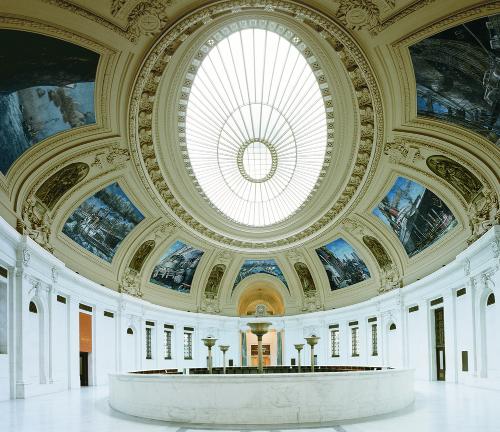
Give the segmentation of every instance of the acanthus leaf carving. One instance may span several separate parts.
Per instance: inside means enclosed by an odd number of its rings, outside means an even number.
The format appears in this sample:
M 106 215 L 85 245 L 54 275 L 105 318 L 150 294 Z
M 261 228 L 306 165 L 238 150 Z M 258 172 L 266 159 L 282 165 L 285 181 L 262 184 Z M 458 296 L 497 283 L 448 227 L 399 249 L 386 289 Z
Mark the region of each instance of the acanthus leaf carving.
M 58 282 L 59 274 L 58 269 L 56 267 L 52 267 L 51 272 L 51 278 L 54 284 L 56 284 Z
M 22 251 L 22 263 L 24 267 L 28 266 L 31 259 L 31 254 L 27 248 L 23 248 Z
M 377 5 L 371 0 L 341 0 L 340 3 L 337 14 L 338 19 L 347 27 L 354 30 L 370 29 L 375 27 L 380 21 L 380 11 Z
M 139 274 L 135 269 L 127 268 L 124 273 L 120 282 L 119 287 L 119 291 L 136 297 L 140 298 L 144 295 L 141 290 L 139 278 Z
M 469 244 L 473 243 L 488 231 L 493 226 L 500 223 L 500 214 L 499 201 L 496 192 L 485 186 L 480 193 L 473 200 L 468 210 L 469 224 L 471 232 L 471 236 L 467 240 Z
M 52 220 L 46 207 L 37 199 L 33 193 L 30 193 L 23 204 L 21 216 L 21 220 L 18 219 L 17 224 L 17 230 L 22 234 L 26 234 L 33 240 L 45 249 L 52 253 L 53 252 L 53 248 L 50 243 Z
M 386 143 L 384 149 L 384 154 L 388 156 L 390 161 L 395 164 L 399 164 L 403 160 L 407 158 L 409 151 L 409 149 L 406 143 L 400 140 L 394 140 L 396 141 Z
M 104 151 L 96 153 L 94 160 L 91 165 L 93 167 L 97 167 L 101 169 L 113 167 L 118 167 L 130 160 L 130 154 L 128 150 L 121 148 L 117 145 L 113 145 Z

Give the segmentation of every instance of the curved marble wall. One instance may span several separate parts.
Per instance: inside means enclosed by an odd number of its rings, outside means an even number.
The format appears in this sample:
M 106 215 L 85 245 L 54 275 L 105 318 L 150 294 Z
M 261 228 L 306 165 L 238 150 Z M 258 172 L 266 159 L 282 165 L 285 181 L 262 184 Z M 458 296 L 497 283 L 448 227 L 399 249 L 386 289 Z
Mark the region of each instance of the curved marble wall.
M 249 318 L 228 317 L 180 311 L 157 306 L 136 298 L 107 289 L 75 273 L 29 238 L 18 233 L 4 221 L 0 219 L 0 264 L 7 272 L 0 271 L 0 307 L 7 310 L 0 322 L 0 398 L 22 397 L 79 387 L 79 311 L 92 315 L 93 336 L 89 380 L 91 385 L 107 384 L 108 374 L 130 370 L 197 367 L 204 366 L 207 352 L 200 339 L 210 334 L 231 347 L 226 357 L 240 365 L 241 330 L 246 331 Z M 297 356 L 292 344 L 302 342 L 304 337 L 314 333 L 322 337 L 315 350 L 319 364 L 338 365 L 379 365 L 414 368 L 416 379 L 436 379 L 436 366 L 433 330 L 433 309 L 444 307 L 445 334 L 446 381 L 488 386 L 498 386 L 492 378 L 500 378 L 500 368 L 494 360 L 500 356 L 500 339 L 493 337 L 500 332 L 500 302 L 489 305 L 487 299 L 493 293 L 500 299 L 500 226 L 495 226 L 449 264 L 425 278 L 401 289 L 393 290 L 362 303 L 343 308 L 285 317 L 268 317 L 275 329 L 283 332 L 283 364 L 289 364 Z M 183 333 L 185 326 L 193 329 L 193 359 L 184 360 Z M 172 359 L 164 359 L 164 325 L 172 326 Z M 339 329 L 339 357 L 332 357 L 330 350 L 330 330 Z M 353 326 L 358 328 L 359 355 L 352 357 L 351 334 Z M 151 359 L 146 359 L 146 322 L 152 324 Z M 374 356 L 371 343 L 374 323 L 379 348 Z M 37 318 L 30 317 L 29 304 L 33 300 L 38 308 Z M 221 354 L 217 348 L 214 352 L 214 365 L 222 363 Z M 35 334 L 29 326 L 19 324 L 34 321 L 39 329 Z M 30 348 L 36 344 L 40 349 L 34 354 Z M 303 360 L 306 365 L 309 352 L 305 350 Z

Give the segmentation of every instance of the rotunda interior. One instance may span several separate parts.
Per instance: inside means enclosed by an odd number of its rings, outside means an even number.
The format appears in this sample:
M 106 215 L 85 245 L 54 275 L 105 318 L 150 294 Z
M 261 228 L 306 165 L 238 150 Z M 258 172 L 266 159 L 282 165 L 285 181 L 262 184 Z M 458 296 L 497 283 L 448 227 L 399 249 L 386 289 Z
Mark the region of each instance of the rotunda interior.
M 188 431 L 200 424 L 217 431 L 217 427 L 316 427 L 345 432 L 397 431 L 402 421 L 415 431 L 494 431 L 497 426 L 493 406 L 500 401 L 500 293 L 500 2 L 489 0 L 4 0 L 0 5 L 0 410 L 9 431 L 122 427 Z M 63 424 L 43 417 L 40 400 L 52 411 L 68 414 Z M 249 323 L 269 323 L 260 337 Z M 86 407 L 89 417 L 77 412 L 75 403 Z M 454 420 L 444 421 L 432 407 Z

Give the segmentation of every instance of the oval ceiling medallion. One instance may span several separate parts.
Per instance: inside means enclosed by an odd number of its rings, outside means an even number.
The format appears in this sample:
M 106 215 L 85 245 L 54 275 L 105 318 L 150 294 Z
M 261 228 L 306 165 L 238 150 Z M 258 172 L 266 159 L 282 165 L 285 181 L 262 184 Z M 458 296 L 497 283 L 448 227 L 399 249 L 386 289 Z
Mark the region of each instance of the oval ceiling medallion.
M 248 226 L 259 227 L 272 225 L 288 218 L 303 206 L 317 186 L 325 165 L 325 153 L 334 140 L 328 135 L 333 129 L 333 119 L 326 115 L 332 108 L 326 81 L 319 82 L 317 77 L 324 78 L 317 61 L 310 50 L 298 36 L 280 24 L 265 20 L 241 20 L 222 28 L 206 41 L 193 61 L 185 81 L 190 87 L 183 102 L 187 104 L 185 120 L 185 133 L 180 135 L 181 145 L 187 148 L 187 161 L 191 167 L 193 179 L 209 203 L 232 221 Z

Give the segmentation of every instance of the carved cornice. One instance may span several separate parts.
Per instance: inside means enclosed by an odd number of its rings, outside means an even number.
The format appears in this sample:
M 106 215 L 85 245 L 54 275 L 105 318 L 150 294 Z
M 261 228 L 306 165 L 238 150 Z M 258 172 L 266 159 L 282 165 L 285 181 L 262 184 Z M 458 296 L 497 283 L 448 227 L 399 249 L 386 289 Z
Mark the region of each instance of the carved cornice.
M 395 13 L 384 19 L 375 26 L 371 31 L 372 35 L 376 35 L 385 30 L 394 24 L 412 14 L 427 5 L 436 2 L 436 0 L 415 0 L 414 2 Z
M 125 28 L 114 23 L 109 20 L 67 0 L 40 0 L 45 3 L 58 7 L 94 22 L 119 35 L 134 43 L 143 35 L 153 35 L 161 31 L 167 23 L 167 17 L 165 13 L 165 8 L 174 2 L 171 0 L 157 0 L 135 1 L 135 5 L 125 18 L 126 22 Z M 111 7 L 112 14 L 117 15 L 127 1 L 122 0 L 112 2 Z

